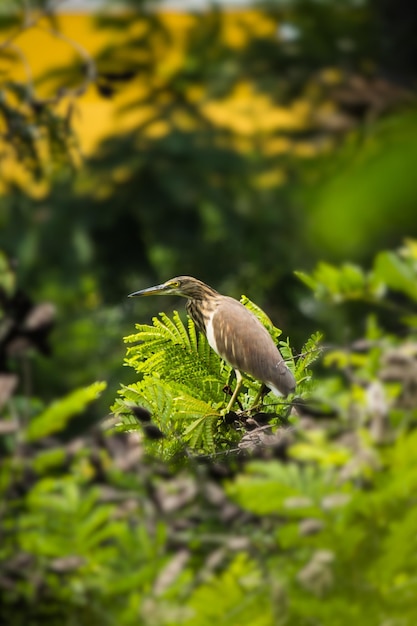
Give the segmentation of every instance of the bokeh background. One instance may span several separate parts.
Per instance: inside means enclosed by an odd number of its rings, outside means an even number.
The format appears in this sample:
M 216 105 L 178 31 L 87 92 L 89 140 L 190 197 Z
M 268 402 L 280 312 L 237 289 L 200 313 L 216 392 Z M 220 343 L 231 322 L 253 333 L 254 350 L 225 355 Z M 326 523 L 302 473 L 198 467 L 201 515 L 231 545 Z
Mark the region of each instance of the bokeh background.
M 416 596 L 417 304 L 417 20 L 414 0 L 260 0 L 209 2 L 202 0 L 0 0 L 0 622 L 13 626 L 249 626 L 414 626 L 417 622 Z M 260 428 L 244 414 L 237 426 L 210 414 L 220 448 L 197 449 L 183 442 L 195 422 L 168 439 L 144 407 L 118 404 L 131 415 L 115 429 L 109 413 L 121 384 L 133 385 L 137 374 L 124 365 L 124 337 L 160 311 L 185 310 L 175 298 L 128 300 L 129 293 L 187 273 L 238 299 L 243 293 L 263 308 L 291 342 L 306 399 L 283 429 L 277 415 L 273 428 Z M 324 332 L 323 353 L 311 379 L 307 369 L 319 353 L 315 331 Z

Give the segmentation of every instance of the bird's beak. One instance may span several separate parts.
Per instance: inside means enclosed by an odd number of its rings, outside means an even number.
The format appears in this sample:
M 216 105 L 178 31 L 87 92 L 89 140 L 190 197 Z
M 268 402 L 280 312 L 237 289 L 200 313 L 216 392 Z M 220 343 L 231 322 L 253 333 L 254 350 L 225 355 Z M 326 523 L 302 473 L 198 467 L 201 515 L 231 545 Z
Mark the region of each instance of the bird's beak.
M 128 297 L 138 297 L 143 296 L 158 295 L 166 293 L 166 291 L 169 287 L 164 283 L 162 284 L 134 292 L 128 295 Z

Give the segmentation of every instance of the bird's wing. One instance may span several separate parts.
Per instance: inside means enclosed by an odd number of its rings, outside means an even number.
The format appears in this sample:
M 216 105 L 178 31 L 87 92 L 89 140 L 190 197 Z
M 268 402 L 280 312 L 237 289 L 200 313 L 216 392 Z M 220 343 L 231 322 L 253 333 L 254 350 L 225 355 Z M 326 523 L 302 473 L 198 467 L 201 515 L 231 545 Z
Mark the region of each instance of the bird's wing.
M 286 395 L 295 389 L 295 379 L 287 367 L 276 345 L 268 332 L 254 314 L 233 298 L 226 298 L 218 304 L 212 319 L 212 330 L 216 345 L 216 352 L 234 368 L 250 374 L 256 379 L 263 382 L 274 390 Z

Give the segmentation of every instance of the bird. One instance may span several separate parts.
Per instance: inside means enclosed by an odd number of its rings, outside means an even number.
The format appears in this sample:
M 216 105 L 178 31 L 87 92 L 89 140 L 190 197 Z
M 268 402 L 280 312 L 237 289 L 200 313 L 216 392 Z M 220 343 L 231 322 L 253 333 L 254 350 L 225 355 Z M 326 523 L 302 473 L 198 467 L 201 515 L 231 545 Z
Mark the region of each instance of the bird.
M 133 292 L 127 297 L 139 297 L 157 295 L 173 295 L 187 298 L 186 310 L 198 329 L 205 335 L 211 348 L 236 371 L 236 386 L 225 412 L 230 412 L 237 399 L 242 383 L 242 371 L 262 383 L 277 396 L 286 396 L 294 392 L 296 387 L 296 380 L 284 360 L 279 350 L 268 331 L 255 315 L 236 299 L 221 294 L 200 280 L 189 276 L 178 276 L 158 285 Z

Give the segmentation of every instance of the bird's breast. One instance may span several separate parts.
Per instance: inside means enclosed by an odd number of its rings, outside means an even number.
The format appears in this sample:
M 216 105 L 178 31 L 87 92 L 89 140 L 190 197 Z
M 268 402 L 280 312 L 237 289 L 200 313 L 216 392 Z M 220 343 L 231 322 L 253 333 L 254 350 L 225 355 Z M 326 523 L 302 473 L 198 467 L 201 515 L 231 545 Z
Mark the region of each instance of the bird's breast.
M 218 354 L 219 354 L 219 352 L 216 341 L 213 322 L 214 315 L 215 311 L 212 311 L 210 315 L 207 317 L 206 324 L 206 336 L 209 344 L 212 349 Z
M 250 351 L 250 346 L 245 345 L 246 328 L 245 319 L 243 320 L 243 324 L 235 324 L 233 319 L 229 319 L 228 311 L 220 306 L 215 307 L 207 316 L 205 322 L 206 337 L 211 348 L 224 360 L 235 369 L 242 369 L 247 372 L 243 366 L 242 355 L 247 347 Z M 235 301 L 231 300 L 233 308 L 235 305 Z M 249 312 L 242 307 L 245 313 Z

